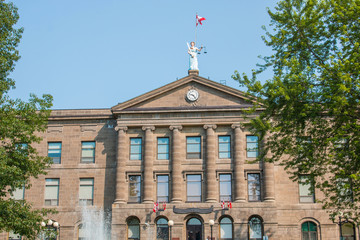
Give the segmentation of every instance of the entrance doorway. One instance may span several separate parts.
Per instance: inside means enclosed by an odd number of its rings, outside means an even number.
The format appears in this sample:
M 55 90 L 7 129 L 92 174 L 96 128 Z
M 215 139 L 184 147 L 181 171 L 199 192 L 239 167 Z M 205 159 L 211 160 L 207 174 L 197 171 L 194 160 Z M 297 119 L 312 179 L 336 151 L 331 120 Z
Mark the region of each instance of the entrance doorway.
M 200 220 L 196 218 L 190 218 L 187 222 L 186 226 L 187 240 L 202 240 L 202 224 Z

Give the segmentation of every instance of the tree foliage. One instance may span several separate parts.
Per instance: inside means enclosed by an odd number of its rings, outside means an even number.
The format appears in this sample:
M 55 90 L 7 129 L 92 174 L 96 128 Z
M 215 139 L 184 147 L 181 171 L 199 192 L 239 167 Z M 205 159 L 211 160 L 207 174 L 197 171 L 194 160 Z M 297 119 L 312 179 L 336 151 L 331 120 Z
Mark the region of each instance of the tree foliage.
M 253 71 L 251 76 L 244 74 L 240 75 L 236 70 L 233 77 L 242 86 L 247 88 L 247 93 L 259 102 L 264 110 L 258 118 L 253 120 L 251 126 L 262 136 L 268 135 L 264 152 L 271 151 L 273 158 L 266 159 L 263 154 L 264 160 L 282 163 L 294 182 L 303 174 L 309 175 L 315 181 L 315 187 L 323 192 L 325 197 L 317 200 L 323 203 L 324 208 L 328 209 L 332 218 L 340 213 L 359 222 L 360 212 L 359 206 L 360 198 L 360 110 L 359 106 L 360 96 L 360 53 L 359 49 L 360 33 L 360 0 L 283 0 L 278 2 L 274 10 L 268 10 L 271 20 L 269 31 L 265 28 L 266 34 L 263 38 L 266 45 L 272 48 L 274 54 L 263 58 L 264 64 L 258 65 L 258 69 Z M 264 83 L 258 80 L 257 76 L 267 69 L 272 69 L 273 77 Z
M 15 88 L 15 81 L 9 77 L 10 73 L 14 70 L 15 64 L 20 58 L 17 48 L 20 41 L 23 30 L 14 28 L 19 18 L 16 7 L 11 3 L 7 3 L 3 0 L 0 0 L 0 214 L 0 231 L 13 231 L 33 240 L 40 229 L 39 221 L 40 223 L 49 210 L 34 210 L 31 205 L 24 200 L 18 201 L 9 198 L 15 190 L 23 187 L 30 188 L 29 179 L 45 173 L 45 169 L 50 165 L 50 158 L 39 156 L 37 150 L 31 145 L 34 143 L 39 143 L 41 139 L 35 133 L 46 130 L 47 119 L 50 113 L 49 109 L 52 105 L 52 97 L 49 95 L 44 95 L 40 98 L 34 95 L 30 95 L 30 99 L 26 102 L 19 99 L 11 99 L 9 95 L 9 91 Z

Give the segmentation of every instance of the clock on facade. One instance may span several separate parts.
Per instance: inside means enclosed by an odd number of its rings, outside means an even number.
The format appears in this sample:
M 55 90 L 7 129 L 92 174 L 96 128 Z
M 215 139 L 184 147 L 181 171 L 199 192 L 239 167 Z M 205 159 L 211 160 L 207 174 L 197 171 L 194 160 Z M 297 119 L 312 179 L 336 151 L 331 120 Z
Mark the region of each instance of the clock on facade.
M 186 97 L 187 95 L 187 99 L 190 101 L 196 101 L 198 99 L 199 95 L 198 91 L 194 89 L 192 89 L 188 91 Z

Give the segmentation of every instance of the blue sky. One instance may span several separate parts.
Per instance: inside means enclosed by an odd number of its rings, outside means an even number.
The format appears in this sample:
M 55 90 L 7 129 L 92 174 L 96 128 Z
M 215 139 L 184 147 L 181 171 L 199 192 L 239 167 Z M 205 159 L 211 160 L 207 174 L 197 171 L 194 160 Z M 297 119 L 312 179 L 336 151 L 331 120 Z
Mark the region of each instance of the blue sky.
M 227 0 L 219 1 L 211 0 L 183 1 L 167 0 L 65 0 L 58 1 L 39 0 L 14 0 L 14 4 L 19 8 L 20 19 L 17 25 L 25 28 L 19 49 L 21 57 L 12 76 L 16 82 L 16 88 L 10 96 L 26 100 L 31 92 L 40 95 L 47 92 L 55 97 L 53 109 L 108 108 L 186 76 L 188 68 L 188 57 L 186 43 L 195 40 L 195 13 L 207 19 L 198 28 L 197 37 L 198 45 L 203 44 L 209 53 L 199 55 L 199 64 L 200 76 L 216 81 L 226 80 L 227 85 L 239 89 L 238 84 L 230 78 L 235 70 L 249 73 L 259 61 L 258 56 L 271 54 L 271 50 L 260 40 L 264 32 L 261 28 L 262 25 L 268 26 L 270 21 L 266 7 L 273 9 L 277 1 L 272 0 Z M 263 81 L 272 76 L 269 72 L 260 77 Z

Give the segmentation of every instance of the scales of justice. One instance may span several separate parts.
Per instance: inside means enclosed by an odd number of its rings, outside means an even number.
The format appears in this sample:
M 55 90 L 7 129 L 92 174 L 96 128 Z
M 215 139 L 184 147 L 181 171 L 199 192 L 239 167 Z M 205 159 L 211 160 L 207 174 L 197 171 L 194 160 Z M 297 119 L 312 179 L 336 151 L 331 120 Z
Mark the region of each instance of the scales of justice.
M 197 55 L 200 54 L 201 54 L 201 50 L 204 49 L 204 54 L 206 54 L 207 53 L 206 48 L 201 45 L 200 49 L 195 46 L 195 42 L 191 42 L 190 44 L 190 46 L 188 42 L 187 44 L 188 48 L 189 60 L 189 70 L 199 70 L 198 67 L 198 62 Z

